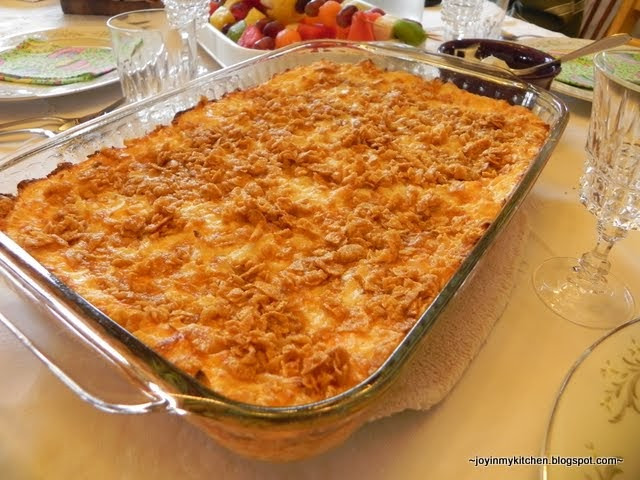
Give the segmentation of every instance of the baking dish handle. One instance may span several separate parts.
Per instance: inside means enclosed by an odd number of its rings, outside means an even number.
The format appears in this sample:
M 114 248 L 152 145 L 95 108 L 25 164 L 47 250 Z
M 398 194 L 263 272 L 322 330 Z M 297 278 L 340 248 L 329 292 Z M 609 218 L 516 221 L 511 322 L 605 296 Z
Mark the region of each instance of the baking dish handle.
M 83 400 L 91 404 L 95 407 L 103 411 L 111 413 L 132 414 L 148 413 L 153 411 L 173 409 L 170 406 L 171 400 L 158 389 L 154 392 L 153 385 L 147 390 L 142 392 L 151 401 L 134 404 L 127 404 L 115 403 L 104 400 L 93 394 L 84 388 L 52 360 L 39 348 L 20 330 L 4 315 L 0 311 L 0 322 L 25 346 L 61 381 L 71 390 Z
M 50 370 L 54 375 L 83 400 L 106 412 L 126 414 L 138 414 L 161 410 L 175 413 L 179 412 L 175 398 L 170 394 L 165 385 L 158 382 L 146 367 L 133 359 L 125 347 L 117 345 L 106 335 L 99 333 L 100 326 L 84 321 L 82 315 L 66 297 L 64 289 L 51 274 L 0 231 L 0 279 L 4 276 L 8 287 L 16 294 L 3 296 L 2 301 L 3 310 L 0 314 L 0 322 Z

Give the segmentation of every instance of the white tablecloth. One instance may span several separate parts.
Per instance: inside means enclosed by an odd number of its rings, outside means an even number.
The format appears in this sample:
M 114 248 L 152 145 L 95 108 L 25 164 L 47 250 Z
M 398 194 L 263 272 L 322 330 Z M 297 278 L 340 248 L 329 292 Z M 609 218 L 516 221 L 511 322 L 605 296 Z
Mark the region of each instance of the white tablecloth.
M 180 418 L 163 415 L 120 416 L 99 412 L 70 393 L 30 353 L 0 327 L 0 476 L 3 480 L 114 479 L 158 480 L 219 478 L 230 479 L 315 479 L 366 478 L 370 480 L 475 479 L 517 478 L 533 480 L 540 477 L 539 466 L 475 467 L 468 460 L 477 456 L 539 455 L 551 408 L 562 379 L 579 354 L 604 332 L 577 326 L 557 317 L 538 300 L 531 286 L 531 270 L 549 256 L 573 256 L 591 247 L 595 239 L 594 220 L 577 201 L 577 184 L 585 156 L 584 145 L 591 104 L 565 97 L 572 114 L 567 130 L 525 205 L 532 229 L 521 273 L 507 308 L 479 354 L 456 387 L 442 403 L 428 412 L 406 412 L 365 426 L 341 446 L 316 458 L 287 465 L 273 465 L 248 460 L 226 452 Z M 7 0 L 0 3 L 0 35 L 49 27 L 73 21 L 101 22 L 101 17 L 63 17 L 55 0 L 33 4 Z M 0 103 L 0 120 L 49 111 L 68 113 L 88 108 L 118 96 L 117 86 L 76 96 L 17 103 Z M 632 233 L 613 250 L 613 271 L 630 284 L 634 294 L 640 295 L 640 235 Z M 2 300 L 20 312 L 22 307 L 3 286 L 0 290 Z M 429 11 L 424 20 L 438 22 L 433 10 Z

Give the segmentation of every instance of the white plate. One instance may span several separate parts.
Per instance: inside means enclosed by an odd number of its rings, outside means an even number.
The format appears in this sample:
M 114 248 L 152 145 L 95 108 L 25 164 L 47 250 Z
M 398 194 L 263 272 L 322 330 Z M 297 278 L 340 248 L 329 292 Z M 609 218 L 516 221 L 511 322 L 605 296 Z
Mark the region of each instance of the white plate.
M 548 37 L 544 38 L 533 38 L 523 39 L 518 42 L 541 50 L 556 56 L 575 50 L 593 42 L 593 40 L 588 39 L 564 37 Z M 576 98 L 588 101 L 592 101 L 594 91 L 566 84 L 558 81 L 554 81 L 551 86 L 551 90 L 563 94 Z
M 26 33 L 0 39 L 0 52 L 15 47 L 28 38 L 34 38 L 54 42 L 62 46 L 97 47 L 110 47 L 110 37 L 106 26 L 76 26 L 72 27 L 52 29 Z M 61 96 L 101 87 L 118 82 L 118 75 L 116 70 L 88 81 L 54 86 L 26 84 L 0 81 L 0 101 L 7 101 L 30 100 L 34 99 Z
M 557 464 L 544 466 L 543 480 L 586 480 L 590 479 L 635 480 L 640 479 L 640 457 L 639 453 L 640 437 L 640 318 L 615 329 L 592 345 L 580 358 L 569 372 L 557 398 L 546 435 L 545 454 L 551 464 L 553 458 L 572 459 L 576 462 L 588 458 L 618 457 L 624 460 L 616 465 L 592 465 L 570 466 Z

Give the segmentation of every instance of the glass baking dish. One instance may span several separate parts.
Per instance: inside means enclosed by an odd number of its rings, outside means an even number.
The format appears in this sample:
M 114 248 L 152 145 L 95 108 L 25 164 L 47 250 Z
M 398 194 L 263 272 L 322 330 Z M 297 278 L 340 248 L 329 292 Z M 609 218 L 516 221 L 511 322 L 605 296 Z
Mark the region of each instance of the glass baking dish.
M 38 313 L 17 319 L 5 308 L 0 314 L 0 320 L 52 370 L 54 374 L 83 399 L 105 411 L 120 413 L 142 413 L 160 411 L 183 416 L 225 447 L 246 456 L 277 461 L 293 460 L 317 454 L 341 442 L 367 420 L 367 414 L 393 383 L 411 355 L 430 330 L 447 304 L 460 290 L 488 248 L 519 206 L 550 156 L 568 121 L 567 108 L 558 98 L 548 92 L 524 83 L 493 67 L 470 63 L 458 58 L 402 47 L 332 41 L 314 41 L 295 45 L 202 77 L 179 89 L 133 104 L 74 128 L 37 146 L 20 151 L 0 163 L 0 193 L 14 194 L 20 182 L 45 176 L 63 162 L 79 162 L 95 151 L 108 146 L 122 146 L 126 139 L 144 135 L 158 125 L 171 122 L 175 114 L 197 104 L 202 97 L 219 98 L 229 92 L 260 84 L 278 72 L 322 59 L 353 63 L 368 59 L 386 69 L 405 70 L 426 78 L 438 78 L 453 81 L 462 88 L 525 106 L 550 125 L 549 137 L 496 218 L 441 292 L 379 369 L 360 384 L 338 395 L 316 403 L 289 407 L 264 407 L 232 401 L 208 389 L 158 355 L 59 281 L 4 234 L 0 233 L 0 277 Z M 88 375 L 87 364 L 98 364 L 110 374 Z

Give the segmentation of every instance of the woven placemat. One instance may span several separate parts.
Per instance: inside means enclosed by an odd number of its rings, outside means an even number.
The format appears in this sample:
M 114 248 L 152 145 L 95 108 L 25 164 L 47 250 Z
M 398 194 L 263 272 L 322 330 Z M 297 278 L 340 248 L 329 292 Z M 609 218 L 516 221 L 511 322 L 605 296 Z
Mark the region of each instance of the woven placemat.
M 514 283 L 521 264 L 529 230 L 526 214 L 520 211 L 504 229 L 477 265 L 469 279 L 465 282 L 456 296 L 451 300 L 387 394 L 372 411 L 369 420 L 373 420 L 407 410 L 426 410 L 442 401 L 460 379 L 485 342 L 493 327 L 507 306 Z

